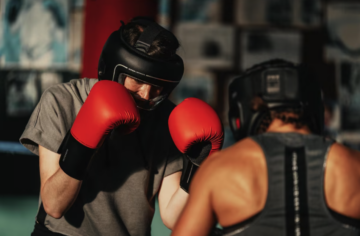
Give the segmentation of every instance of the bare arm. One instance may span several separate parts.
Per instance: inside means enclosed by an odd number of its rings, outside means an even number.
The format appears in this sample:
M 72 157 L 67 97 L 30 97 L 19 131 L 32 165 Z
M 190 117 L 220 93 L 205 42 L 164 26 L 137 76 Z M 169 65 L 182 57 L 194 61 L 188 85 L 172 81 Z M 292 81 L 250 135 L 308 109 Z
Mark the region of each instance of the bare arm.
M 196 174 L 194 178 L 190 187 L 189 199 L 178 221 L 175 226 L 172 236 L 204 236 L 209 235 L 210 232 L 215 223 L 215 216 L 212 209 L 210 187 L 208 179 L 209 173 L 207 173 L 206 168 L 200 168 Z
M 160 189 L 158 199 L 159 197 L 159 202 L 160 214 L 163 221 L 164 225 L 170 229 L 173 228 L 185 205 L 187 201 L 188 197 L 188 193 L 181 189 L 179 184 L 182 172 L 177 172 L 164 178 Z
M 81 186 L 82 181 L 80 181 L 69 176 L 63 172 L 59 165 L 60 154 L 55 153 L 39 145 L 40 171 L 41 186 L 41 190 L 40 194 L 44 208 L 47 214 L 55 218 L 60 218 L 71 206 L 75 200 L 77 196 Z

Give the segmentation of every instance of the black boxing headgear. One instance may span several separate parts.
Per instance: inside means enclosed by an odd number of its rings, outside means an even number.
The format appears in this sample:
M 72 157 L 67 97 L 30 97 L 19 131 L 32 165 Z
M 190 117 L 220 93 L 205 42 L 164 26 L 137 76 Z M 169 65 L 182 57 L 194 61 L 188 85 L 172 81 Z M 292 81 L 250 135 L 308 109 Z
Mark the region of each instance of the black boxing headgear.
M 161 32 L 166 30 L 152 20 L 145 18 L 136 18 L 130 22 L 144 26 L 144 29 L 134 46 L 132 46 L 124 39 L 123 34 L 124 25 L 110 35 L 103 48 L 100 58 L 98 68 L 98 76 L 99 80 L 107 80 L 116 81 L 123 84 L 126 77 L 130 77 L 142 82 L 158 87 L 162 87 L 161 95 L 151 100 L 135 99 L 139 108 L 146 110 L 152 110 L 165 99 L 166 99 L 182 78 L 184 67 L 182 59 L 175 53 L 166 59 L 160 59 L 147 55 L 148 50 L 154 40 Z
M 247 71 L 231 83 L 229 87 L 229 111 L 228 116 L 231 129 L 236 140 L 239 140 L 248 136 L 256 134 L 263 118 L 268 114 L 270 110 L 280 110 L 286 108 L 298 108 L 303 110 L 310 114 L 309 127 L 315 134 L 322 134 L 324 123 L 324 110 L 321 90 L 317 82 L 308 72 L 305 68 L 293 65 L 294 64 L 281 60 L 273 60 L 261 64 Z M 256 97 L 260 97 L 266 105 L 267 110 L 254 111 L 251 106 L 251 102 Z

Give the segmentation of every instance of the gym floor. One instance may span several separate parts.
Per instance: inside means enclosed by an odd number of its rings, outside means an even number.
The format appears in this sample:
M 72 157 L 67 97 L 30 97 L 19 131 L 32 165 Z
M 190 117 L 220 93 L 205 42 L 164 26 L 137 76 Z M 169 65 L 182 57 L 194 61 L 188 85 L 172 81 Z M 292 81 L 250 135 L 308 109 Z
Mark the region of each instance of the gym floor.
M 0 236 L 23 236 L 30 235 L 33 229 L 35 221 L 35 216 L 37 212 L 38 202 L 38 196 L 28 195 L 30 196 L 0 196 Z M 160 217 L 157 200 L 156 202 L 156 210 L 153 221 L 152 226 L 152 235 L 161 236 L 169 236 L 172 232 L 164 226 Z

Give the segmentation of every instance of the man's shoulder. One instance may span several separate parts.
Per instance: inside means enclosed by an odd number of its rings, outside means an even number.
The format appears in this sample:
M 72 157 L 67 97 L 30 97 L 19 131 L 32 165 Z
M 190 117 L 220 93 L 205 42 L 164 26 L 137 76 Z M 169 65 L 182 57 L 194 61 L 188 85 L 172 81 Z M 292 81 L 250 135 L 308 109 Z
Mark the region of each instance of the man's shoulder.
M 82 102 L 84 102 L 93 86 L 98 80 L 96 79 L 89 79 L 85 78 L 83 79 L 74 79 L 68 82 L 56 84 L 51 86 L 45 90 L 42 96 L 42 100 L 44 100 L 54 98 L 57 100 L 60 99 L 65 101 L 68 100 L 72 100 L 75 98 L 79 99 Z
M 78 85 L 84 84 L 84 83 L 83 79 L 74 79 L 67 82 L 66 82 L 55 84 L 50 86 L 45 90 L 43 94 L 56 94 L 67 93 L 73 86 L 80 87 L 82 87 Z
M 98 79 L 82 78 L 80 79 L 75 79 L 71 80 L 67 83 L 64 83 L 64 85 L 73 86 L 75 86 L 79 88 L 83 88 L 89 90 L 90 90 L 95 83 L 99 81 Z

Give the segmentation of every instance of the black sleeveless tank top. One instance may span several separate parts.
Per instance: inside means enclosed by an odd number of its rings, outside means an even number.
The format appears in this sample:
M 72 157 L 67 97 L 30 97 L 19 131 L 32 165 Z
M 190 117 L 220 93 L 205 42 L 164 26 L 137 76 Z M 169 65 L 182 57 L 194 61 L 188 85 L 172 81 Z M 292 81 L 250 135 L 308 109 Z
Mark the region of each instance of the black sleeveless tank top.
M 352 219 L 341 215 L 332 211 L 327 207 L 324 194 L 324 175 L 325 163 L 328 151 L 333 142 L 316 135 L 304 135 L 296 133 L 265 133 L 251 138 L 260 145 L 264 153 L 266 159 L 268 172 L 268 195 L 264 209 L 257 215 L 247 220 L 236 225 L 224 228 L 223 235 L 228 236 L 323 236 L 360 236 L 359 225 L 360 220 Z

